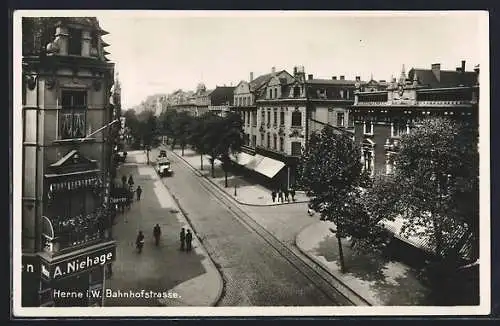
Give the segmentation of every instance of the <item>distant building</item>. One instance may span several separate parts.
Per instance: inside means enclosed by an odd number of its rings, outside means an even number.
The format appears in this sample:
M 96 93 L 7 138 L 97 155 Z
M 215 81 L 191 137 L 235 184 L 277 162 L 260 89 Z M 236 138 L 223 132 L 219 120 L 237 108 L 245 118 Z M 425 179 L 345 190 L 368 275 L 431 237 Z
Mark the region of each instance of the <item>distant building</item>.
M 209 103 L 208 110 L 209 111 L 221 116 L 223 116 L 229 112 L 232 106 L 233 102 L 233 94 L 235 87 L 229 86 L 216 86 L 216 88 L 207 95 Z
M 472 71 L 466 71 L 464 60 L 460 66 L 454 70 L 441 70 L 440 64 L 432 64 L 430 69 L 412 69 L 406 74 L 404 67 L 398 80 L 394 78 L 388 83 L 384 83 L 371 81 L 364 85 L 358 85 L 355 102 L 352 108 L 355 127 L 355 141 L 362 145 L 362 160 L 364 168 L 372 175 L 379 173 L 391 174 L 393 170 L 393 154 L 398 151 L 400 137 L 410 131 L 420 120 L 436 117 L 447 117 L 477 123 L 478 117 L 479 84 L 478 80 L 479 72 L 479 65 Z

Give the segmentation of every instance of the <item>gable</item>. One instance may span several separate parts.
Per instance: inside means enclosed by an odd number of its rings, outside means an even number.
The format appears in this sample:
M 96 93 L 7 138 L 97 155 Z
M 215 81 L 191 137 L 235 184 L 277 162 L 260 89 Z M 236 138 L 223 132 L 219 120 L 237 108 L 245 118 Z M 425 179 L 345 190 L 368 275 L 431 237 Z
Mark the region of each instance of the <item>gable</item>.
M 98 168 L 97 161 L 88 158 L 80 154 L 78 150 L 75 149 L 70 151 L 55 163 L 49 165 L 47 169 L 49 173 L 58 174 L 62 174 L 78 172 L 90 170 L 97 170 Z
M 237 86 L 234 91 L 235 96 L 236 95 L 241 94 L 247 94 L 250 92 L 249 89 L 249 83 L 245 81 L 241 81 Z

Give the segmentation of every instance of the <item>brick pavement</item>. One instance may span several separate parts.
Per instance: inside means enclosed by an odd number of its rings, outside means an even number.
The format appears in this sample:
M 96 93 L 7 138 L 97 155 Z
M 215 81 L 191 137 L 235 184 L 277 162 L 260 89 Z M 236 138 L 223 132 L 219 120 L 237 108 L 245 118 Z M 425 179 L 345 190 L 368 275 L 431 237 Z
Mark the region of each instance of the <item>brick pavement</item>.
M 104 301 L 106 306 L 209 306 L 214 305 L 221 295 L 223 285 L 222 278 L 203 247 L 197 240 L 196 234 L 193 238 L 193 253 L 180 252 L 178 234 L 181 227 L 191 228 L 174 200 L 152 168 L 144 164 L 145 157 L 142 151 L 128 152 L 127 163 L 120 167 L 118 175 L 133 175 L 135 186 L 140 185 L 143 190 L 140 202 L 135 200 L 130 209 L 117 215 L 113 231 L 113 235 L 117 242 L 117 260 L 113 266 L 113 275 L 107 282 L 106 287 L 116 290 L 126 291 L 130 290 L 139 291 L 168 291 L 179 294 L 179 298 L 169 298 L 157 300 L 149 299 L 140 299 L 108 298 Z M 138 254 L 135 249 L 135 240 L 138 230 L 143 230 L 146 242 L 142 253 Z M 163 231 L 159 247 L 155 247 L 152 235 L 152 229 L 157 222 Z

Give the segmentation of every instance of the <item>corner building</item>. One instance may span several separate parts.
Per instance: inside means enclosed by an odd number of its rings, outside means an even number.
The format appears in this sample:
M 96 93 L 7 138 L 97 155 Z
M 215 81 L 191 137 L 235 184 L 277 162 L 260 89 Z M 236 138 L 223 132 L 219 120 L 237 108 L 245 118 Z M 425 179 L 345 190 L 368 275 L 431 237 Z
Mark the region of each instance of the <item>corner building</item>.
M 102 298 L 89 298 L 86 294 L 88 290 L 104 290 L 106 277 L 111 275 L 110 265 L 116 255 L 116 246 L 112 238 L 108 207 L 110 182 L 109 175 L 112 152 L 109 127 L 116 116 L 110 101 L 115 66 L 106 58 L 105 43 L 100 36 L 108 33 L 101 29 L 96 18 L 86 17 L 65 17 L 25 18 L 22 23 L 23 41 L 22 71 L 23 75 L 23 148 L 22 209 L 22 251 L 23 257 L 22 306 L 88 306 L 101 305 Z M 57 296 L 60 292 L 79 293 L 84 295 L 68 297 Z

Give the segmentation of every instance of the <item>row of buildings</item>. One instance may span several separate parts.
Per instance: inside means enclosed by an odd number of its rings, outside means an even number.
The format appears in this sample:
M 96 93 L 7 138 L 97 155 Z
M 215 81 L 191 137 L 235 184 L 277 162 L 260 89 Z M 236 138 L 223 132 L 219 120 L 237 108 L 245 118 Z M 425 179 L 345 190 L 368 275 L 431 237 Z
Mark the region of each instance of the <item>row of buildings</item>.
M 444 71 L 438 63 L 430 65 L 430 69 L 413 68 L 406 72 L 404 66 L 399 77 L 386 80 L 363 80 L 358 76 L 349 79 L 342 75 L 324 79 L 314 78 L 313 74 L 306 74 L 303 66 L 294 67 L 292 74 L 284 70 L 278 71 L 273 67 L 270 72 L 256 77 L 250 72 L 248 80 L 241 81 L 234 87 L 217 87 L 212 91 L 207 91 L 204 85 L 200 84 L 195 92 L 185 93 L 179 90 L 169 96 L 170 102 L 160 109 L 174 109 L 187 111 L 196 116 L 207 111 L 222 113 L 232 111 L 241 115 L 244 126 L 245 144 L 242 151 L 233 158 L 235 162 L 273 187 L 294 187 L 297 166 L 300 156 L 312 133 L 328 125 L 340 132 L 350 133 L 362 149 L 363 167 L 373 175 L 377 173 L 391 173 L 393 169 L 393 155 L 398 149 L 400 137 L 411 129 L 420 119 L 442 116 L 478 122 L 479 81 L 479 66 L 475 66 L 473 71 L 466 71 L 466 62 L 462 61 L 456 69 Z
M 114 64 L 108 60 L 105 48 L 109 45 L 101 38 L 108 33 L 102 29 L 95 18 L 60 17 L 30 18 L 24 17 L 22 23 L 23 50 L 22 69 L 22 230 L 13 230 L 22 232 L 22 306 L 84 306 L 101 305 L 100 298 L 82 297 L 56 297 L 54 291 L 87 293 L 87 291 L 103 289 L 110 266 L 116 258 L 116 245 L 112 235 L 112 223 L 111 186 L 114 175 L 113 165 L 119 127 L 120 105 L 120 86 L 114 79 Z

